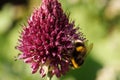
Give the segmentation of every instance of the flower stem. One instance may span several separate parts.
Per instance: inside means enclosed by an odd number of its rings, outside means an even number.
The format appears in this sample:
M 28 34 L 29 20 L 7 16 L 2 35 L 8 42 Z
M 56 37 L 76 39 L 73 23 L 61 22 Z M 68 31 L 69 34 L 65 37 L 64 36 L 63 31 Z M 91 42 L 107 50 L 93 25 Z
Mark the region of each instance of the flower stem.
M 47 77 L 47 80 L 51 80 L 51 77 Z
M 48 71 L 47 77 L 46 75 L 47 79 L 48 80 L 52 80 L 52 77 Z

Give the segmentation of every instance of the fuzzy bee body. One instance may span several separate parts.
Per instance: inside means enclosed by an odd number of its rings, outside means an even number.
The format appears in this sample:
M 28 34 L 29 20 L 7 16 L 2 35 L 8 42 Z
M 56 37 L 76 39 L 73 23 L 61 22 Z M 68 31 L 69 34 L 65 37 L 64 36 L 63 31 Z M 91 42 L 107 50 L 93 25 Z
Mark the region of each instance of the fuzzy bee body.
M 93 45 L 92 43 L 90 46 L 85 45 L 87 44 L 86 43 L 79 40 L 75 41 L 74 45 L 75 43 L 75 48 L 73 52 L 72 53 L 71 61 L 73 69 L 74 68 L 79 68 L 84 62 L 84 60 L 88 52 L 88 50 L 91 50 Z M 89 48 L 91 49 L 88 49 Z

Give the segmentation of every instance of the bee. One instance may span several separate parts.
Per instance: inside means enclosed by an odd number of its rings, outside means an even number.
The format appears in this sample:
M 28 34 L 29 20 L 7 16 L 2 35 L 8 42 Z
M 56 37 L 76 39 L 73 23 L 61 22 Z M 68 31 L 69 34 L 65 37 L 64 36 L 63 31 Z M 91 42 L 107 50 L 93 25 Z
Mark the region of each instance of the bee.
M 87 54 L 89 53 L 93 46 L 93 44 L 88 45 L 87 42 L 89 41 L 82 42 L 84 41 L 78 40 L 77 39 L 74 43 L 75 47 L 74 52 L 73 50 L 70 60 L 71 58 L 71 64 L 73 68 L 78 68 L 83 64 Z

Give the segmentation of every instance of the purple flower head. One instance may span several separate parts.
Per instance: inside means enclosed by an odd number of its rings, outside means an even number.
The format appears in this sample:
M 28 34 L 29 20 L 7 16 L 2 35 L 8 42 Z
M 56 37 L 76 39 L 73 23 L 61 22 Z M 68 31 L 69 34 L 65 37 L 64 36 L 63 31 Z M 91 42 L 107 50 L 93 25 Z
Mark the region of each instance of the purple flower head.
M 19 58 L 24 60 L 25 63 L 31 63 L 32 73 L 36 73 L 38 70 L 43 78 L 48 72 L 51 76 L 55 75 L 58 77 L 59 77 L 64 74 L 69 70 L 70 62 L 70 61 L 69 57 L 74 48 L 73 40 L 79 40 L 84 41 L 85 39 L 82 35 L 82 33 L 77 31 L 78 30 L 74 28 L 74 22 L 69 22 L 69 19 L 63 11 L 61 7 L 61 4 L 56 0 L 42 0 L 42 3 L 40 7 L 36 9 L 35 10 L 31 16 L 28 21 L 28 25 L 24 27 L 23 32 L 22 30 L 21 36 L 19 40 L 19 45 L 16 47 L 23 53 L 19 55 Z

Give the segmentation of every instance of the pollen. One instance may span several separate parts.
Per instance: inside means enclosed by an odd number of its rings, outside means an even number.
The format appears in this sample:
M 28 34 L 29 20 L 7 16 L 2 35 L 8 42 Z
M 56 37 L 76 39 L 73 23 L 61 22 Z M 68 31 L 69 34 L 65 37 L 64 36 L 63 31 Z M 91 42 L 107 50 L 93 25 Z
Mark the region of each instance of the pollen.
M 78 64 L 76 63 L 74 58 L 72 58 L 71 61 L 74 67 L 75 68 L 79 68 Z

